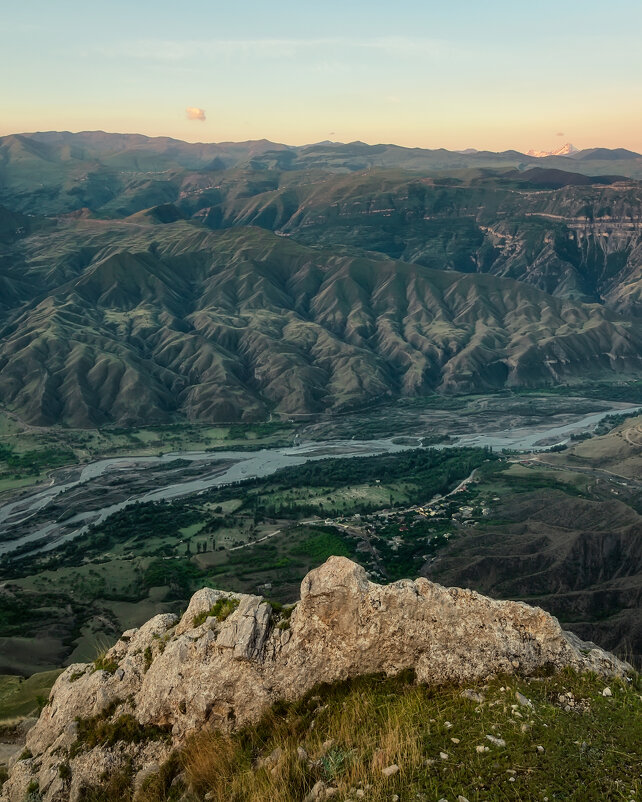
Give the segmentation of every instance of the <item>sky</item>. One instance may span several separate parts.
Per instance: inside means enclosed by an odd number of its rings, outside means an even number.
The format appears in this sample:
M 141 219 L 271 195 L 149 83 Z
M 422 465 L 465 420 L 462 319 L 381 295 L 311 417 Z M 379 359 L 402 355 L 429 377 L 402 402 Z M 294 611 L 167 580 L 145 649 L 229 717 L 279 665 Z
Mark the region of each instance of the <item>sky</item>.
M 324 0 L 226 0 L 152 1 L 0 0 L 0 134 L 50 130 L 133 132 L 203 142 L 238 141 L 263 138 L 295 145 L 325 140 L 397 143 L 404 146 L 489 149 L 551 150 L 569 141 L 578 147 L 623 147 L 642 152 L 642 2 L 636 0 L 548 2 L 433 0 Z

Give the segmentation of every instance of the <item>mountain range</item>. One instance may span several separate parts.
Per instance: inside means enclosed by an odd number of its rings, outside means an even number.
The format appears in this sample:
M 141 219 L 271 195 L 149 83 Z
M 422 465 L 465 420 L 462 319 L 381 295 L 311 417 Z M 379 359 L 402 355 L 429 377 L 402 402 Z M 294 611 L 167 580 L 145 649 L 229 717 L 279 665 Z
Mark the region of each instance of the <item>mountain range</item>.
M 353 408 L 384 398 L 433 392 L 472 392 L 494 388 L 639 378 L 642 371 L 642 183 L 642 156 L 626 151 L 580 151 L 569 156 L 529 157 L 515 152 L 466 154 L 380 145 L 322 143 L 298 149 L 267 142 L 195 144 L 131 135 L 62 132 L 3 137 L 0 146 L 0 402 L 31 423 L 82 425 L 172 420 L 177 416 L 210 421 L 261 419 L 273 411 L 287 416 Z
M 268 169 L 295 171 L 353 172 L 375 168 L 398 169 L 429 175 L 472 169 L 526 169 L 533 166 L 553 168 L 591 175 L 616 174 L 633 178 L 642 178 L 642 155 L 623 149 L 597 148 L 579 151 L 570 158 L 565 156 L 534 157 L 514 151 L 463 153 L 441 149 L 406 148 L 394 145 L 368 145 L 362 142 L 342 143 L 323 142 L 301 147 L 292 147 L 263 140 L 235 143 L 192 144 L 168 138 L 88 132 L 73 134 L 66 131 L 0 136 L 0 202 L 15 210 L 30 213 L 59 214 L 84 208 L 110 210 L 119 195 L 148 192 L 153 199 L 147 205 L 160 202 L 157 197 L 166 181 L 186 172 L 211 173 L 235 167 L 244 167 L 257 171 Z

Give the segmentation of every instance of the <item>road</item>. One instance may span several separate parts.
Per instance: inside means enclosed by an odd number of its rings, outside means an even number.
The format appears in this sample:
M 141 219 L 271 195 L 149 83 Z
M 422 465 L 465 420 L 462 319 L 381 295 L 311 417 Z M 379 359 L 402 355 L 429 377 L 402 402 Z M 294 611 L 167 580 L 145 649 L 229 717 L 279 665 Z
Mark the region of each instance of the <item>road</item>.
M 235 546 L 228 549 L 230 551 L 234 551 L 245 548 L 249 547 L 254 546 L 259 543 L 263 542 L 273 537 L 281 532 L 283 530 L 279 529 L 267 534 L 257 540 L 247 542 L 238 546 Z

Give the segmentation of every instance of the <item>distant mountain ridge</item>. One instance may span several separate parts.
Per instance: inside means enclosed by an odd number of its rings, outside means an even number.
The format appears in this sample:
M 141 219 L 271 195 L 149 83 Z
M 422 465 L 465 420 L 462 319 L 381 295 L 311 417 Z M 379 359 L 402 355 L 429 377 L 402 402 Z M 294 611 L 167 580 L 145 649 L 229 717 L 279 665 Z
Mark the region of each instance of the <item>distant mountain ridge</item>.
M 172 139 L 98 133 L 53 133 L 0 138 L 0 402 L 31 423 L 88 426 L 171 420 L 178 417 L 207 421 L 259 420 L 272 412 L 289 416 L 350 409 L 385 398 L 434 392 L 462 392 L 585 380 L 614 381 L 642 376 L 642 205 L 639 182 L 627 176 L 627 167 L 642 161 L 560 157 L 530 158 L 515 152 L 462 154 L 383 145 L 320 143 L 296 149 L 266 141 L 193 145 Z
M 620 161 L 633 163 L 619 173 L 632 177 L 642 178 L 642 155 L 623 149 L 596 148 L 578 151 L 569 144 L 553 153 L 531 152 L 525 154 L 512 150 L 503 152 L 410 148 L 389 144 L 370 145 L 360 142 L 343 143 L 326 141 L 304 146 L 290 146 L 265 140 L 213 143 L 189 143 L 167 137 L 149 137 L 137 134 L 116 134 L 99 132 L 37 132 L 0 137 L 0 188 L 8 189 L 28 167 L 45 168 L 41 185 L 46 186 L 48 173 L 56 177 L 54 165 L 59 164 L 73 170 L 74 165 L 90 174 L 100 170 L 130 170 L 148 172 L 182 169 L 222 169 L 254 163 L 288 169 L 324 169 L 357 170 L 372 167 L 394 167 L 413 170 L 449 170 L 454 169 L 515 167 L 522 169 L 540 162 L 542 158 L 550 160 L 550 166 L 567 169 L 569 156 L 578 164 L 573 169 L 583 173 L 582 162 L 589 160 L 597 163 L 591 168 L 595 174 L 608 171 L 600 169 L 600 162 Z
M 171 190 L 171 183 L 195 173 L 202 175 L 235 169 L 303 173 L 314 171 L 339 174 L 360 172 L 374 169 L 399 170 L 426 176 L 458 176 L 464 171 L 511 170 L 524 171 L 534 167 L 562 170 L 592 177 L 617 174 L 626 178 L 642 179 L 642 156 L 625 150 L 592 149 L 565 156 L 536 157 L 514 151 L 495 153 L 487 151 L 461 152 L 438 149 L 406 148 L 389 144 L 369 145 L 361 142 L 345 143 L 322 142 L 306 146 L 294 147 L 262 140 L 236 143 L 188 143 L 165 137 L 148 137 L 136 134 L 110 134 L 103 132 L 41 132 L 0 137 L 0 203 L 15 212 L 51 216 L 80 211 L 86 207 L 96 212 L 113 202 L 118 196 L 135 188 L 139 196 L 146 192 L 148 197 L 134 211 L 177 199 Z
M 573 158 L 580 160 L 598 160 L 615 161 L 640 158 L 640 154 L 623 148 L 610 149 L 606 148 L 592 148 L 574 152 Z

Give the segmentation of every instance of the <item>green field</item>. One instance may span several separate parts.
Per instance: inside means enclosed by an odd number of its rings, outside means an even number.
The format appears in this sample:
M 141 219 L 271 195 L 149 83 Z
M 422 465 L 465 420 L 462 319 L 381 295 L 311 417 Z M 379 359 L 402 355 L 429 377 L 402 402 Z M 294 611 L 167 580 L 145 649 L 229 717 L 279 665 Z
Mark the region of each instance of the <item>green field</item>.
M 52 686 L 62 669 L 57 669 L 52 671 L 37 673 L 26 679 L 15 675 L 0 675 L 0 725 L 5 725 L 34 713 L 37 714 L 46 701 Z

